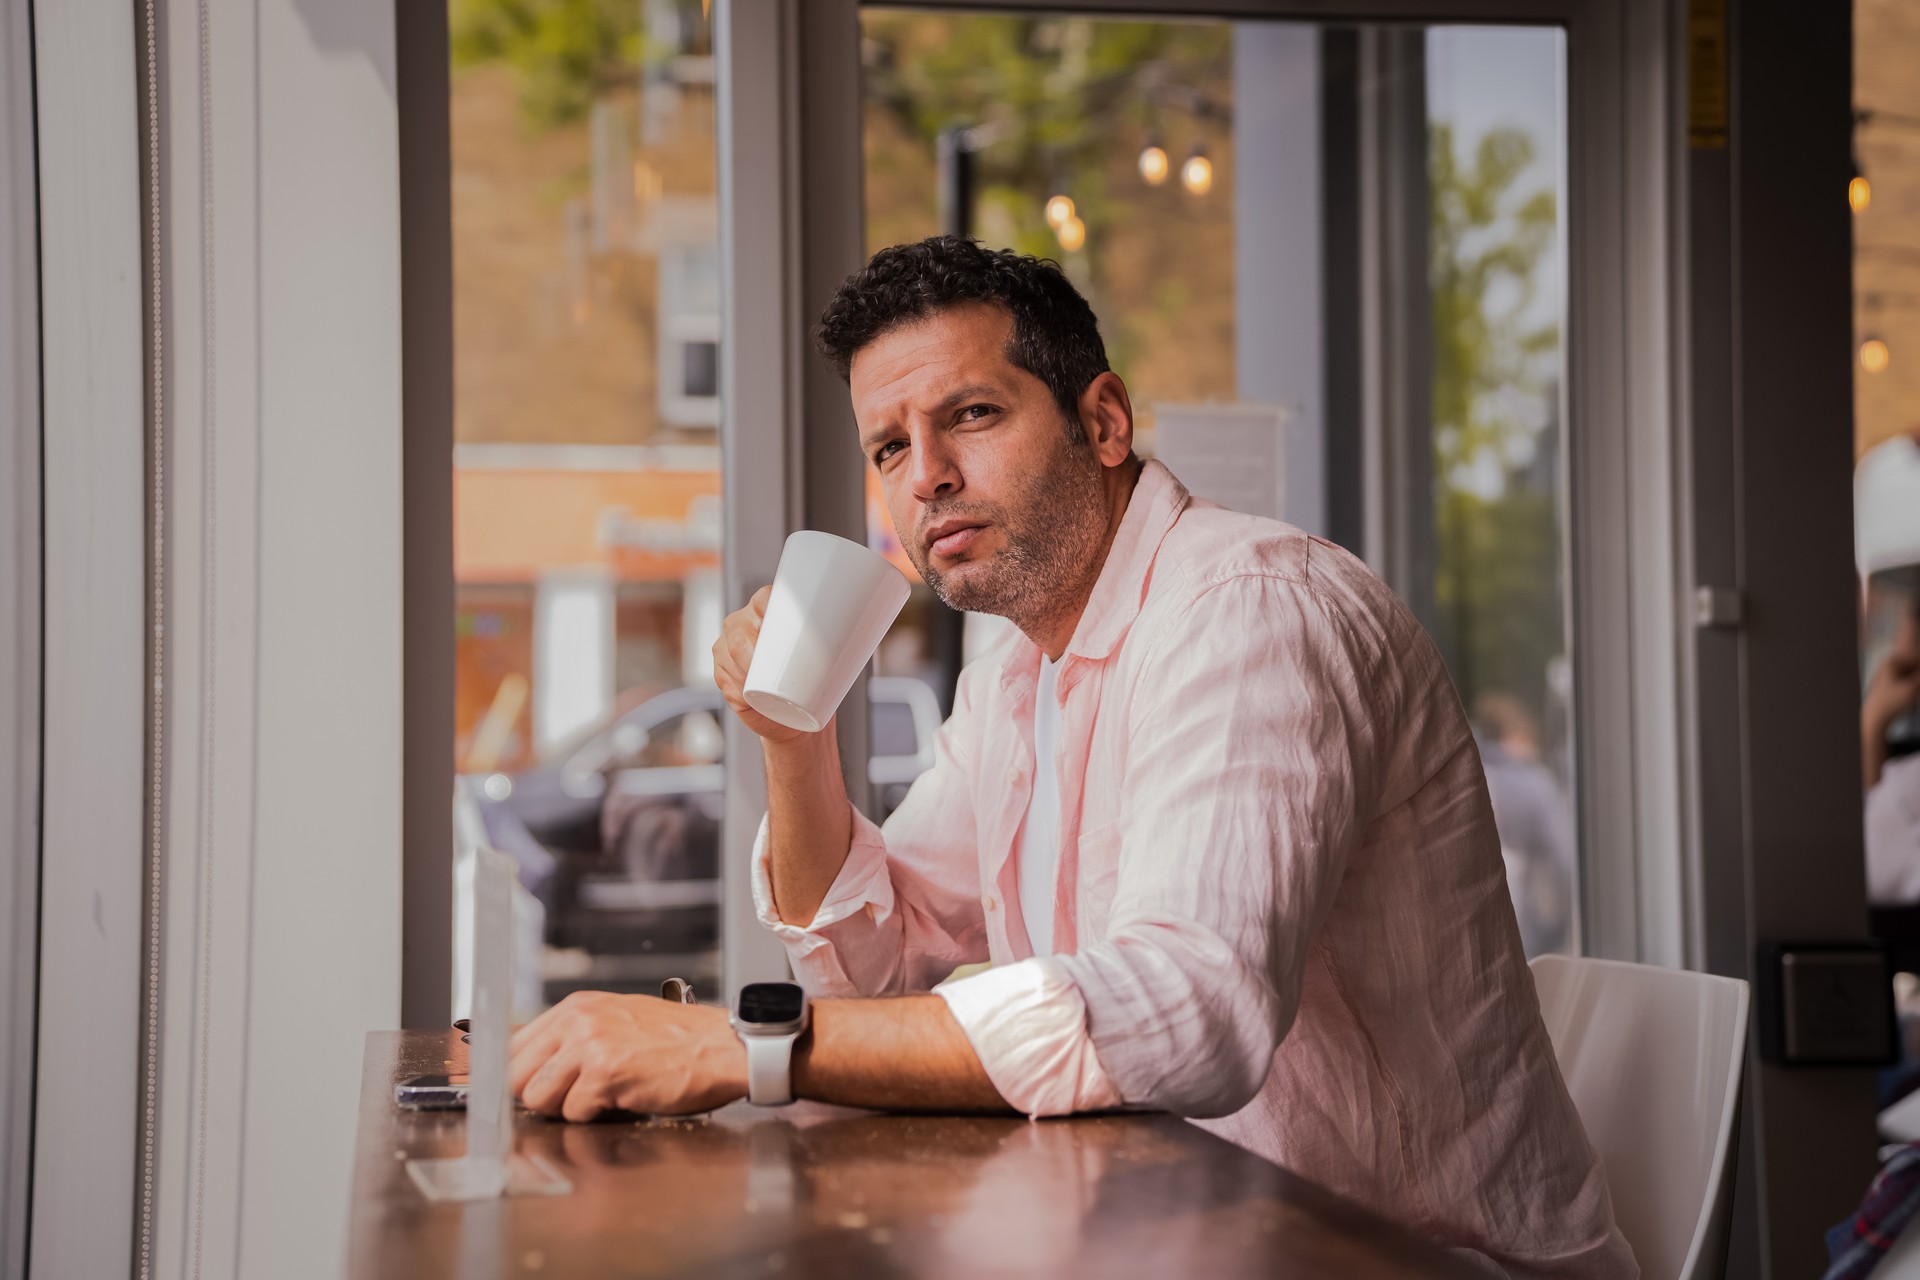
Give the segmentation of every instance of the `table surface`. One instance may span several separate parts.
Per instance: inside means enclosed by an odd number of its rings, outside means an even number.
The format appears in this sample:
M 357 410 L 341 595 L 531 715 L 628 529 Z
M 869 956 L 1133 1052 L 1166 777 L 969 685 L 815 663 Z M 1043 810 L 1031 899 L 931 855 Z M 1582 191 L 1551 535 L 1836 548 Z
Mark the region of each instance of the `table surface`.
M 694 1119 L 626 1119 L 574 1126 L 516 1113 L 516 1151 L 545 1156 L 574 1186 L 565 1197 L 516 1197 L 464 1205 L 428 1203 L 405 1172 L 409 1158 L 457 1155 L 464 1149 L 462 1114 L 401 1111 L 393 1102 L 393 1084 L 414 1074 L 465 1069 L 465 1050 L 449 1032 L 377 1032 L 369 1035 L 364 1066 L 352 1203 L 349 1274 L 354 1280 L 504 1277 L 1010 1277 L 1014 1276 L 1429 1277 L 1479 1274 L 1446 1252 L 1291 1173 L 1169 1115 L 1114 1115 L 1031 1122 L 1017 1118 L 881 1114 L 805 1103 L 773 1110 L 737 1104 Z

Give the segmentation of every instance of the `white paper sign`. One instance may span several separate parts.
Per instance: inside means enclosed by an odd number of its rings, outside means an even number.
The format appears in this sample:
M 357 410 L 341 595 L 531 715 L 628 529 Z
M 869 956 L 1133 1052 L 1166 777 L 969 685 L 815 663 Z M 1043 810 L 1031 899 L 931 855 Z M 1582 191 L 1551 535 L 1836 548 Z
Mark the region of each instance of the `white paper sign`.
M 407 1174 L 428 1199 L 438 1201 L 476 1201 L 507 1195 L 565 1195 L 572 1187 L 543 1157 L 513 1154 L 513 1100 L 507 1080 L 513 982 L 513 893 L 518 878 L 512 858 L 482 844 L 472 849 L 473 890 L 465 939 L 473 985 L 469 1080 L 465 1120 L 466 1152 L 458 1157 L 408 1160 Z
M 1217 404 L 1155 404 L 1155 454 L 1194 495 L 1247 514 L 1284 520 L 1284 434 L 1288 415 L 1285 409 L 1266 405 L 1221 403 Z

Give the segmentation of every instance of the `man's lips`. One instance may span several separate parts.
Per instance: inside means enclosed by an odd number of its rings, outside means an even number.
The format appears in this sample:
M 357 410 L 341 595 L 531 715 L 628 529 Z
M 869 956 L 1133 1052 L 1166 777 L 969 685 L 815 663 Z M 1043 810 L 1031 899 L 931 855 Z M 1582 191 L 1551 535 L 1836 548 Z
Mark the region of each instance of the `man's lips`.
M 984 524 L 956 521 L 949 521 L 935 526 L 928 534 L 928 546 L 930 553 L 946 558 L 952 558 L 962 553 L 987 528 Z

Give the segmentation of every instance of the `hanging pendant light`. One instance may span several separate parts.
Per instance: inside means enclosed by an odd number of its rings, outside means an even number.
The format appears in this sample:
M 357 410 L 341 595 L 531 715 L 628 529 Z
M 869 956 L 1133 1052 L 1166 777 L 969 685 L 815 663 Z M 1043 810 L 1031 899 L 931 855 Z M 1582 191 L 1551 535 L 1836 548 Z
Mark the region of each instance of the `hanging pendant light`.
M 1198 196 L 1205 196 L 1211 189 L 1214 177 L 1212 164 L 1203 147 L 1196 144 L 1183 165 L 1181 172 L 1182 183 L 1189 192 Z
M 1150 186 L 1158 187 L 1165 182 L 1170 172 L 1170 160 L 1167 152 L 1157 139 L 1149 137 L 1138 158 L 1138 170 L 1143 180 Z
M 1885 371 L 1890 366 L 1890 349 L 1885 340 L 1877 336 L 1869 335 L 1860 344 L 1858 356 L 1861 367 L 1867 374 L 1877 374 Z

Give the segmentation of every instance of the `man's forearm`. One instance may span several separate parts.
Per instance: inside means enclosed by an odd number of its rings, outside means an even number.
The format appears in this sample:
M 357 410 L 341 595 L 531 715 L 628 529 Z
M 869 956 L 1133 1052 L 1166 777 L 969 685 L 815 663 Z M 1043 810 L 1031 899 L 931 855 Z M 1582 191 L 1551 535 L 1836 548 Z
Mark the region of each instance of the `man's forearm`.
M 787 741 L 765 743 L 769 823 L 769 867 L 775 908 L 783 922 L 803 927 L 811 923 L 848 854 L 852 833 L 851 811 L 840 769 L 836 726 L 832 723 L 822 732 Z
M 897 1110 L 1010 1112 L 945 1001 L 934 994 L 884 999 L 828 999 L 812 1003 L 812 1029 L 796 1049 L 793 1068 L 796 1093 L 805 1098 L 844 1105 Z

